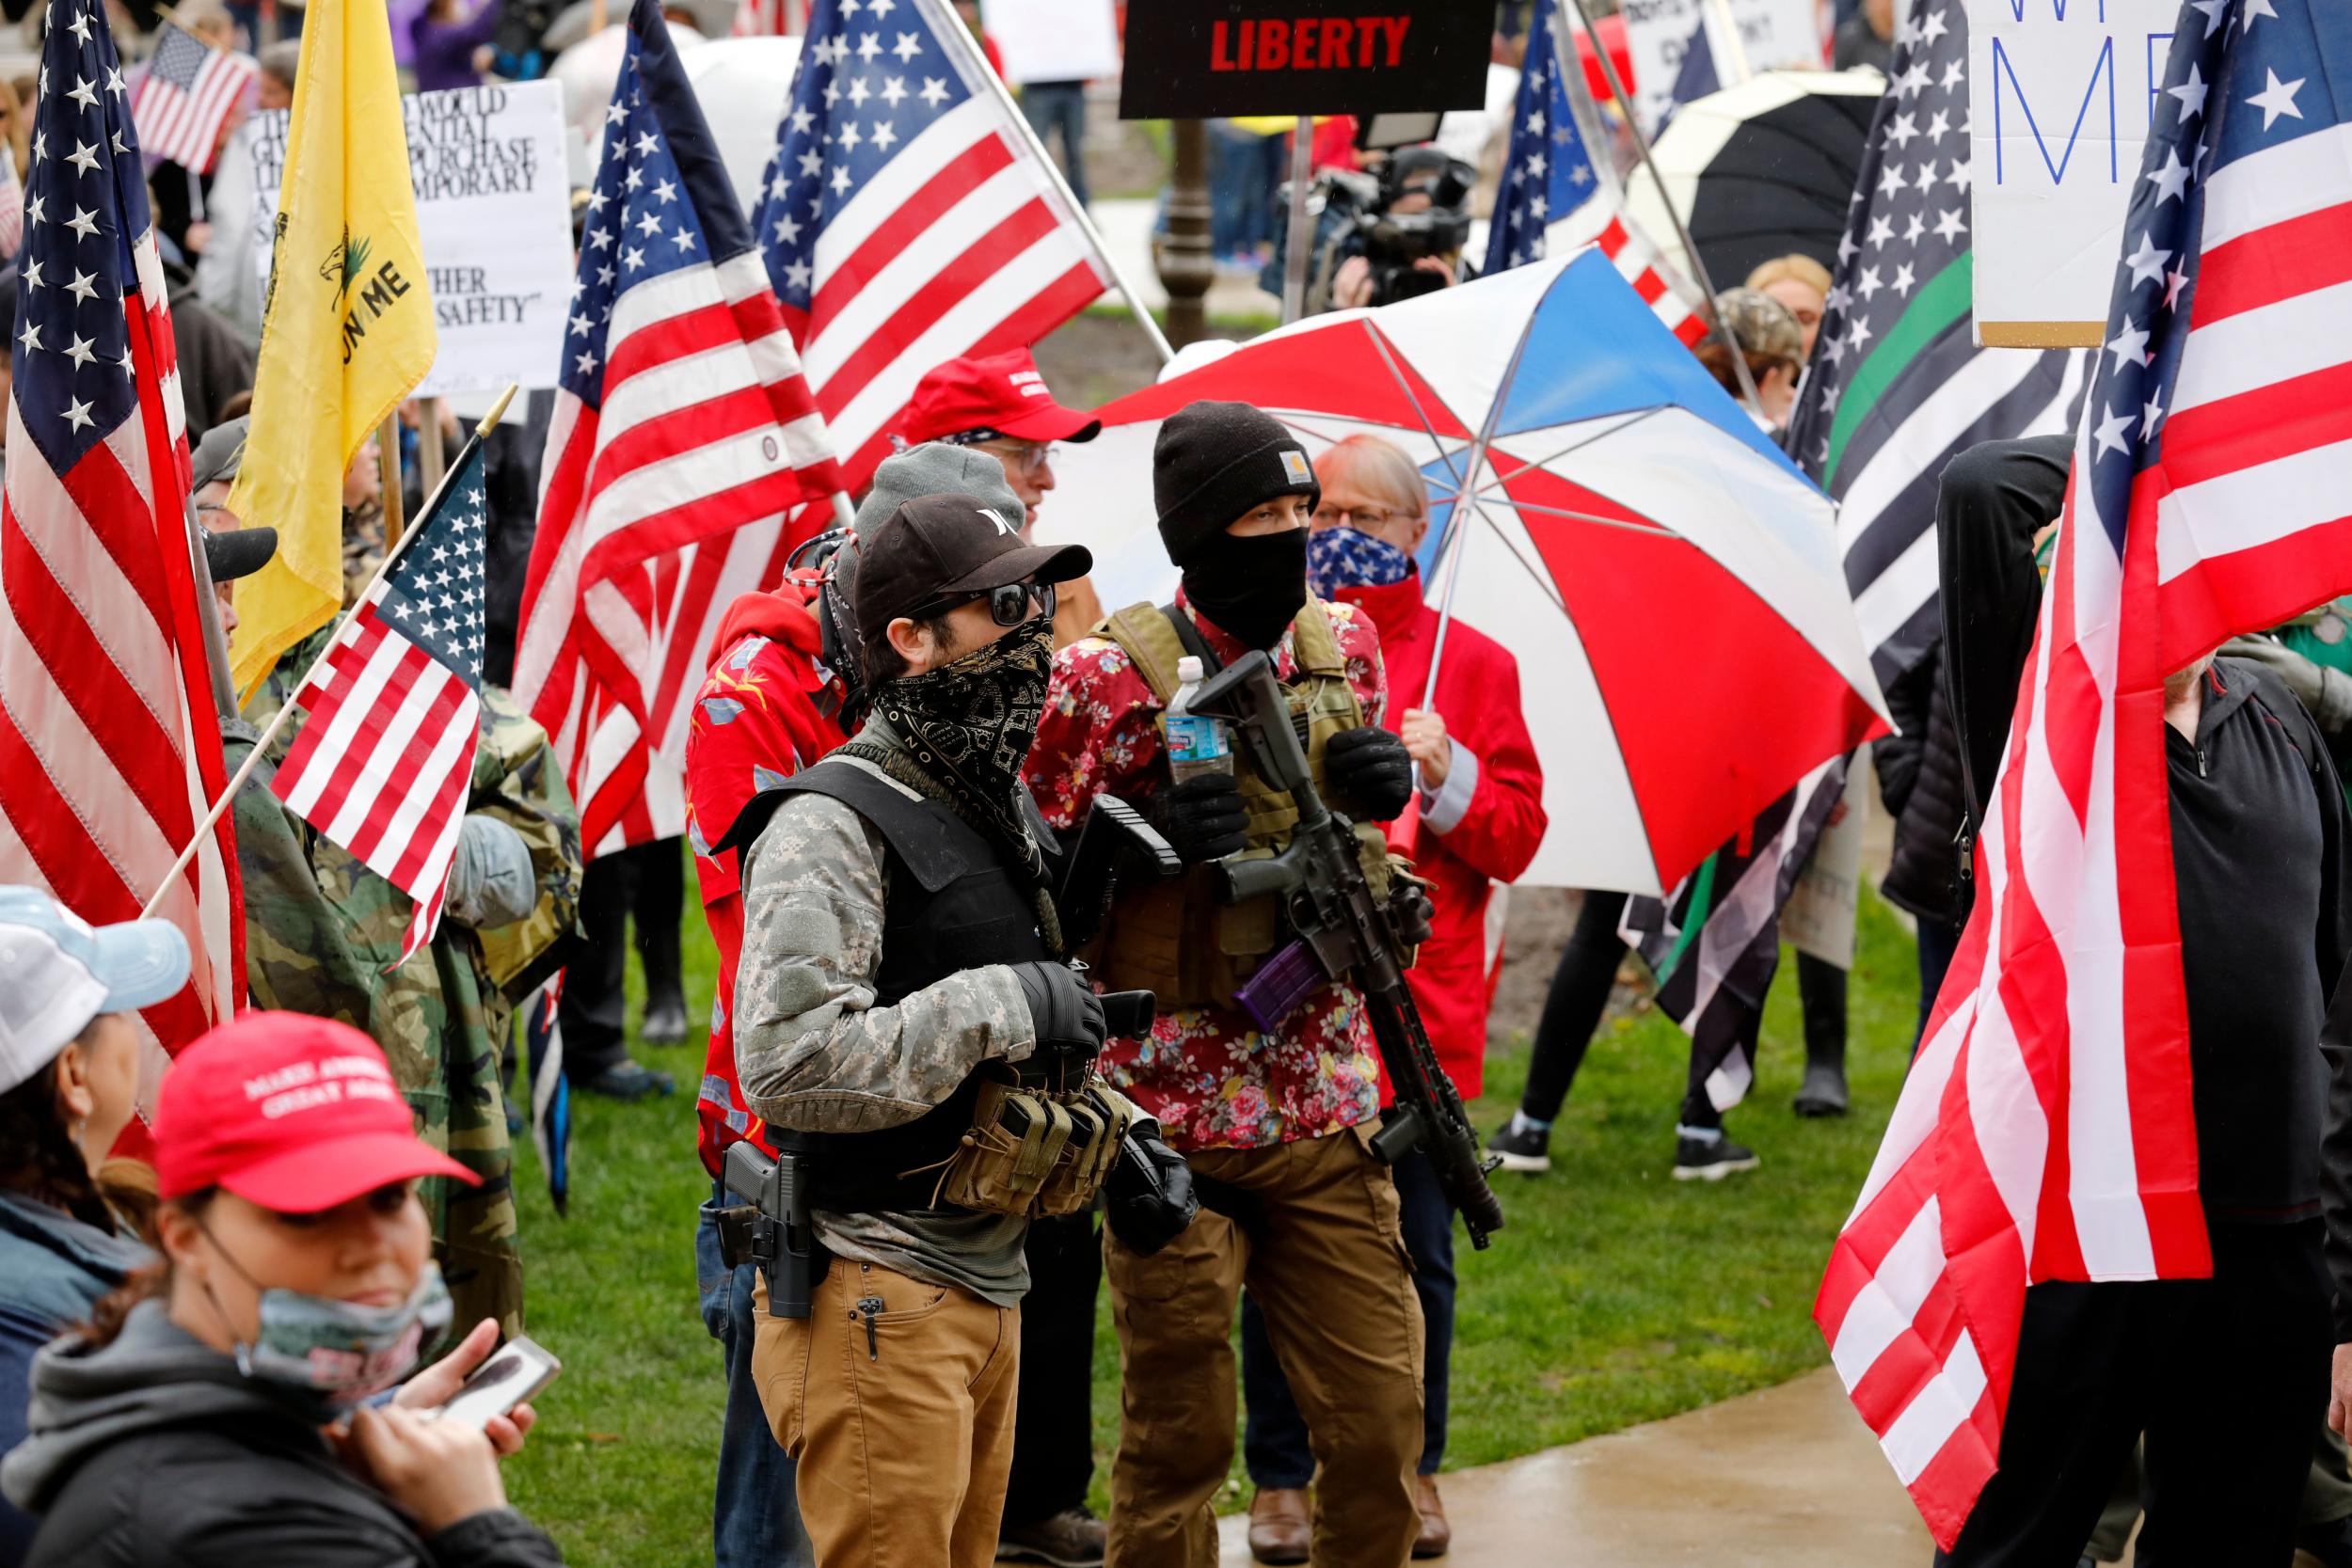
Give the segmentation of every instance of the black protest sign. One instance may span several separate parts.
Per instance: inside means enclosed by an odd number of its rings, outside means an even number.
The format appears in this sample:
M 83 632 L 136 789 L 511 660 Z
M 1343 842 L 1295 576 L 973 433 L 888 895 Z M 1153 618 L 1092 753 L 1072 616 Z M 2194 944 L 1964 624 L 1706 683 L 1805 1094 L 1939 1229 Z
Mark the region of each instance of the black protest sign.
M 1493 9 L 1473 0 L 1129 0 L 1120 116 L 1124 119 L 1204 118 L 1242 115 L 1421 113 L 1484 106 Z

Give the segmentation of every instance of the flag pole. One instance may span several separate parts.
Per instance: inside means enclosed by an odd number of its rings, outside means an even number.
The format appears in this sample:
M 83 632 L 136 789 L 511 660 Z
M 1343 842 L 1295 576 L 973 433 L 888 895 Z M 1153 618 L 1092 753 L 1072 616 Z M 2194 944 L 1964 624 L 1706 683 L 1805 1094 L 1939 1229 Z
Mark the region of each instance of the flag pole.
M 138 916 L 150 920 L 170 892 L 298 705 L 291 695 L 254 742 L 250 752 L 208 811 Z M 451 482 L 486 435 L 498 425 L 517 388 L 510 383 L 477 427 L 418 515 L 421 518 L 431 515 Z M 387 551 L 369 580 L 336 625 L 338 633 L 417 536 L 418 531 L 411 528 Z M 333 636 L 294 689 L 298 694 L 325 664 L 336 642 Z
M 988 63 L 959 17 L 950 12 L 943 19 L 939 14 L 940 8 L 927 0 L 916 0 L 917 7 L 929 14 L 935 30 L 958 40 L 949 46 L 962 51 L 967 79 L 975 75 L 986 83 L 1013 122 L 1030 152 L 1037 158 L 1066 203 L 1075 222 L 1118 288 L 1164 364 L 1174 358 L 1173 348 L 1083 205 L 1076 198 L 1067 180 L 1003 82 Z
M 191 497 L 183 497 L 183 510 L 198 600 L 198 614 L 206 648 L 207 663 L 215 702 L 222 718 L 236 717 L 238 710 L 226 637 L 220 625 L 215 589 L 203 546 L 204 532 L 197 522 Z
M 1644 168 L 1647 171 L 1689 261 L 1690 269 L 1708 298 L 1708 320 L 1726 348 L 1743 403 L 1760 418 L 1762 414 L 1761 401 L 1743 352 L 1714 305 L 1718 294 L 1698 250 L 1654 161 L 1650 142 L 1639 124 L 1631 103 L 1608 49 L 1601 45 L 1585 0 L 1568 0 L 1595 42 L 1595 52 L 1616 104 L 1625 120 Z M 1564 48 L 1562 12 L 1552 11 L 1555 54 L 1565 61 L 1573 57 L 1573 48 Z

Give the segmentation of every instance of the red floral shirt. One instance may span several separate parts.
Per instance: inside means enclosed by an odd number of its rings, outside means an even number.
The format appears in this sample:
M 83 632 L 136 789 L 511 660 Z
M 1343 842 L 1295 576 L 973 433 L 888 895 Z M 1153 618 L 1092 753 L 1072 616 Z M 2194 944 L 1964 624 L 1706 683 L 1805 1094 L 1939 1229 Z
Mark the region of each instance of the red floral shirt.
M 1250 1148 L 1331 1134 L 1374 1117 L 1378 1102 L 1379 1064 L 1358 992 L 1334 985 L 1309 998 L 1272 1032 L 1261 1034 L 1237 1009 L 1216 1006 L 1175 1010 L 1160 1017 L 1148 1039 L 1112 1039 L 1101 1059 L 1105 1075 L 1161 1124 L 1166 1140 L 1179 1151 L 1221 1148 Z M 1166 785 L 1156 697 L 1118 643 L 1099 636 L 1077 641 L 1057 654 L 1040 731 L 1024 770 L 1047 821 L 1065 832 L 1082 820 L 1096 795 L 1107 792 L 1138 804 Z M 1325 604 L 1351 686 L 1369 723 L 1378 723 L 1387 694 L 1376 634 L 1369 616 L 1343 604 Z M 1180 590 L 1177 601 L 1222 660 L 1232 661 L 1247 651 L 1238 641 L 1190 609 Z M 1274 652 L 1278 676 L 1289 681 L 1296 668 L 1288 632 Z

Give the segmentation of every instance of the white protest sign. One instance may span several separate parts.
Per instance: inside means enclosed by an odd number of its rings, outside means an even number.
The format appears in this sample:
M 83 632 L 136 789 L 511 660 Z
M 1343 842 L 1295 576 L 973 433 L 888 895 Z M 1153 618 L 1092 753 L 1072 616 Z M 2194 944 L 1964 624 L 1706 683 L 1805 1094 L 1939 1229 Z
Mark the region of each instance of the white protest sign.
M 1685 51 L 1707 8 L 1722 2 L 1737 25 L 1750 73 L 1793 67 L 1820 67 L 1822 60 L 1820 16 L 1814 0 L 1623 0 L 1620 6 L 1634 70 L 1633 101 L 1645 134 L 1653 134 L 1671 103 Z M 1723 87 L 1733 86 L 1740 76 L 1732 61 L 1717 59 L 1717 69 Z
M 573 274 L 567 167 L 560 86 L 545 81 L 403 97 L 421 245 L 436 311 L 438 347 L 434 366 L 417 390 L 420 397 L 503 388 L 513 381 L 527 390 L 553 387 L 559 374 Z M 287 114 L 258 115 L 254 147 L 258 261 L 266 297 L 272 230 L 283 172 Z
M 1979 343 L 2013 347 L 2097 346 L 2103 341 L 2123 225 L 2155 105 L 2168 85 L 2162 78 L 2179 8 L 2176 0 L 1968 0 L 1975 319 Z
M 1120 41 L 1111 0 L 982 0 L 982 24 L 1001 54 L 1006 81 L 1017 83 L 1078 81 L 1118 76 L 1121 66 Z

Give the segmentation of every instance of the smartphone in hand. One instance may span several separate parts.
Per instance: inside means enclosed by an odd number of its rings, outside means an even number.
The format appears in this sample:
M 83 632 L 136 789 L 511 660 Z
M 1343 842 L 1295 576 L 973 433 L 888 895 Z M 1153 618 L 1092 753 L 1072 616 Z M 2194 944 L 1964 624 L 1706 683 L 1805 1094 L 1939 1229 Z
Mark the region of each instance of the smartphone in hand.
M 529 1337 L 517 1337 L 505 1343 L 466 1380 L 454 1396 L 435 1412 L 437 1418 L 459 1420 L 477 1428 L 485 1427 L 491 1417 L 505 1415 L 544 1389 L 562 1371 L 560 1360 Z

